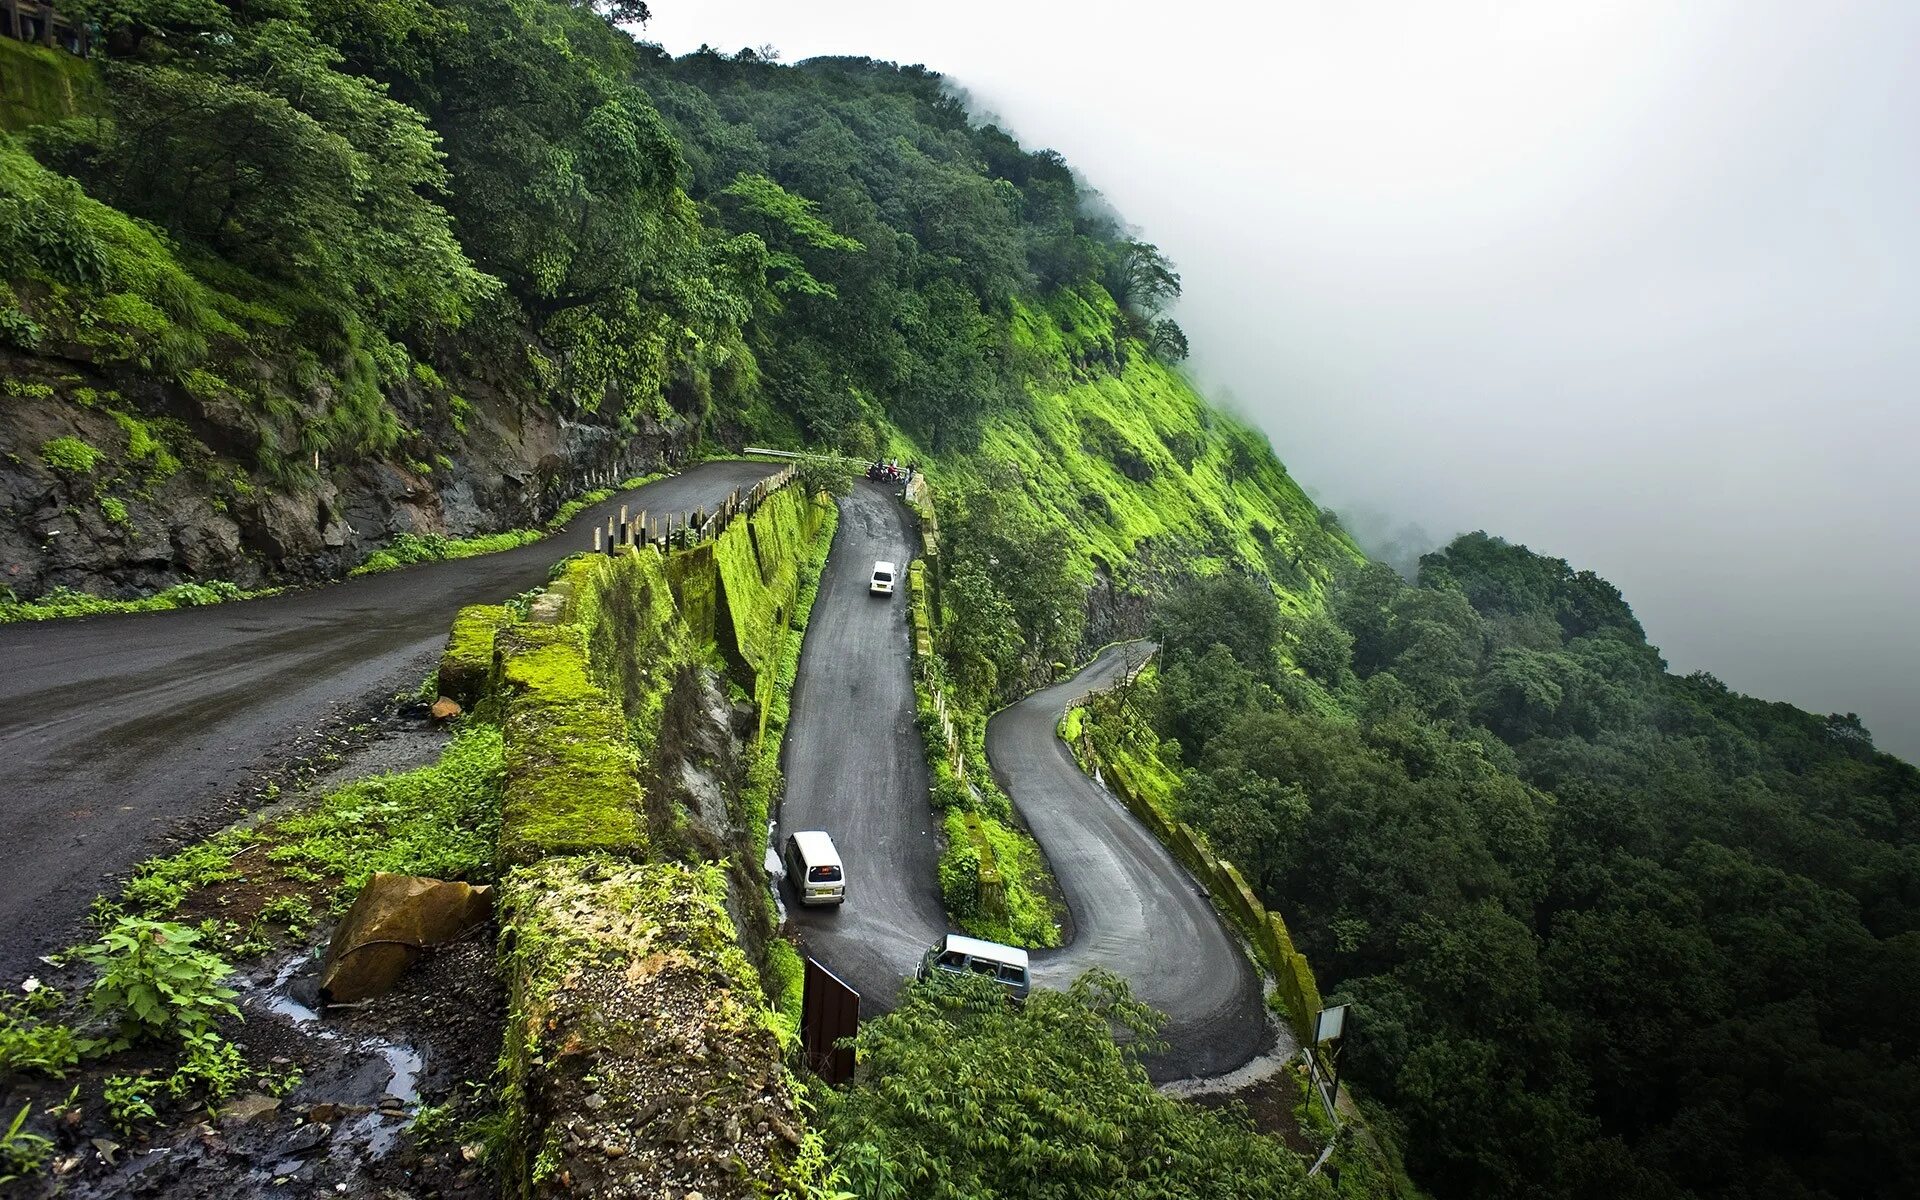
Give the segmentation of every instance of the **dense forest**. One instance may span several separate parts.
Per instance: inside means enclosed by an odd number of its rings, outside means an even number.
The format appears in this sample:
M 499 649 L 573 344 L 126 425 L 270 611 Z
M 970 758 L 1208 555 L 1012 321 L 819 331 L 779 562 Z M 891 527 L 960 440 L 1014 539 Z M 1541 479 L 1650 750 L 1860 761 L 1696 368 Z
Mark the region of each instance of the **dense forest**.
M 1263 579 L 1229 573 L 1190 583 L 1159 610 L 1165 663 L 1133 708 L 1151 719 L 1165 758 L 1183 768 L 1185 811 L 1288 917 L 1326 988 L 1356 1005 L 1348 1068 L 1406 1122 L 1416 1177 L 1440 1196 L 1715 1198 L 1913 1195 L 1920 1186 L 1920 1058 L 1920 771 L 1876 749 L 1854 716 L 1820 716 L 1736 694 L 1709 674 L 1672 675 L 1615 587 L 1557 560 L 1476 532 L 1422 559 L 1415 584 L 1376 564 L 1344 576 L 1325 615 L 1283 616 Z
M 976 443 L 985 413 L 1023 398 L 1013 322 L 1015 298 L 1105 284 L 1119 337 L 1179 357 L 1185 338 L 1157 311 L 1179 288 L 1166 259 L 1090 206 L 1057 154 L 1027 152 L 996 127 L 976 125 L 932 72 L 864 61 L 814 61 L 795 69 L 704 51 L 675 62 L 582 9 L 543 0 L 235 5 L 133 1 L 88 7 L 107 32 L 105 113 L 33 125 L 10 140 L 4 202 L 41 220 L 8 220 L 0 254 L 10 285 L 3 328 L 16 347 L 71 342 L 175 376 L 192 392 L 225 391 L 260 408 L 260 466 L 296 479 L 307 456 L 389 451 L 420 431 L 403 427 L 392 390 L 406 381 L 488 372 L 548 405 L 625 420 L 679 416 L 772 436 L 790 426 L 814 442 L 874 452 L 889 421 L 936 450 Z

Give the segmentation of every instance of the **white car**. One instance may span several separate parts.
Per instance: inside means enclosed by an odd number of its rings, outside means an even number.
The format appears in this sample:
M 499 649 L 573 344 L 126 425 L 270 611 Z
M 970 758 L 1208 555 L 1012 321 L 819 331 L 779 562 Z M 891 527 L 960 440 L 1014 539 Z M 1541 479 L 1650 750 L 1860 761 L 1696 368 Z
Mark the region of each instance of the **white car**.
M 797 831 L 788 837 L 783 855 L 787 876 L 800 903 L 804 905 L 843 904 L 846 896 L 846 884 L 842 862 L 829 835 L 823 831 Z
M 875 563 L 870 583 L 870 594 L 892 595 L 895 590 L 897 567 L 893 562 L 881 560 Z

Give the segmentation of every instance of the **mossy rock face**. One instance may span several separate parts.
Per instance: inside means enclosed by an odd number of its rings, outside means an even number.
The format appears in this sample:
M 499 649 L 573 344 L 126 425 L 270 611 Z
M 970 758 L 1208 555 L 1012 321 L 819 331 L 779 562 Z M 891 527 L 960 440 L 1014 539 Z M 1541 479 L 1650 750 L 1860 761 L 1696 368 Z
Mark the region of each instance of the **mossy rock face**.
M 629 742 L 625 716 L 619 704 L 590 679 L 585 636 L 576 625 L 514 627 L 497 635 L 502 685 L 508 699 L 503 724 L 505 775 L 501 843 L 503 861 L 524 864 L 549 855 L 595 851 L 640 858 L 647 849 L 637 758 Z
M 438 682 L 440 693 L 453 699 L 470 709 L 491 690 L 495 661 L 494 645 L 496 633 L 514 622 L 513 613 L 502 605 L 476 605 L 463 608 L 456 616 L 439 669 Z
M 667 559 L 666 568 L 673 596 L 694 640 L 702 644 L 712 644 L 717 636 L 718 581 L 711 544 L 675 552 Z
M 798 596 L 800 564 L 805 556 L 809 528 L 817 528 L 807 499 L 798 488 L 788 487 L 769 495 L 750 518 L 736 521 L 711 545 L 719 582 L 719 607 L 715 623 L 721 650 L 765 712 L 769 699 L 769 685 L 784 649 L 784 638 Z
M 725 909 L 726 884 L 719 867 L 631 863 L 601 856 L 550 859 L 513 872 L 501 887 L 500 907 L 511 1006 L 504 1064 L 516 1119 L 514 1146 L 503 1179 L 508 1196 L 655 1196 L 697 1192 L 708 1198 L 754 1197 L 779 1191 L 784 1168 L 801 1139 L 800 1120 L 769 1011 Z
M 19 130 L 38 124 L 57 122 L 96 111 L 101 107 L 102 92 L 97 74 L 89 62 L 58 50 L 0 37 L 0 130 Z
M 1322 1008 L 1323 1004 L 1311 967 L 1304 955 L 1295 953 L 1277 970 L 1278 984 L 1281 995 L 1287 1006 L 1295 1033 L 1303 1044 L 1311 1038 L 1314 1015 Z

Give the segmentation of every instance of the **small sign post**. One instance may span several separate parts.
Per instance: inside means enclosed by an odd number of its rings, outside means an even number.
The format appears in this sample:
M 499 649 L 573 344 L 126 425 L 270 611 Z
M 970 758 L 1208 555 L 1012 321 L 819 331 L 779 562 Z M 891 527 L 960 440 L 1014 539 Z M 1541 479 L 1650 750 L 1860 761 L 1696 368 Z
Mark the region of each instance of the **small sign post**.
M 1313 1025 L 1313 1042 L 1316 1050 L 1342 1038 L 1349 1005 L 1342 1004 L 1316 1012 Z M 1332 1111 L 1337 1103 L 1339 1076 L 1337 1049 L 1328 1049 L 1324 1051 L 1330 1066 L 1331 1081 L 1327 1101 L 1328 1109 Z

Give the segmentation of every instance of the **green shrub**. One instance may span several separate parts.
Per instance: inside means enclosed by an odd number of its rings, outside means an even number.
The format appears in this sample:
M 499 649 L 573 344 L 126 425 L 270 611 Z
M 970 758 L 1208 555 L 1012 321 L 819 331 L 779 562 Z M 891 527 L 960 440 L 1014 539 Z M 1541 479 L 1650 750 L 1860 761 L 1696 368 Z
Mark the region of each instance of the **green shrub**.
M 199 948 L 200 932 L 182 925 L 128 916 L 120 919 L 98 942 L 80 949 L 80 956 L 102 972 L 88 994 L 94 1012 L 116 1024 L 116 1047 L 143 1040 L 183 1040 L 210 1029 L 219 1015 L 239 1015 L 233 1000 L 239 993 L 223 984 L 232 968 L 215 954 Z
M 38 347 L 44 335 L 44 329 L 26 313 L 18 307 L 9 288 L 0 283 L 0 340 L 24 350 L 32 350 Z
M 72 478 L 90 475 L 107 459 L 105 454 L 82 439 L 67 434 L 47 441 L 41 448 L 41 457 L 44 464 L 52 470 Z
M 184 1040 L 184 1055 L 181 1063 L 166 1082 L 166 1089 L 173 1099 L 183 1102 L 196 1097 L 202 1098 L 210 1105 L 216 1105 L 233 1095 L 247 1079 L 249 1074 L 244 1057 L 238 1048 L 211 1030 L 203 1030 L 187 1035 Z
M 0 1139 L 0 1186 L 38 1172 L 48 1162 L 53 1150 L 53 1142 L 44 1136 L 25 1130 L 25 1122 L 30 1113 L 31 1105 L 24 1105 L 14 1117 Z
M 158 1081 L 142 1075 L 122 1075 L 108 1076 L 103 1085 L 103 1095 L 109 1124 L 124 1135 L 131 1135 L 136 1131 L 141 1122 L 153 1120 L 158 1115 L 151 1101 L 158 1093 L 161 1085 Z
M 72 1028 L 64 1024 L 43 1022 L 40 1015 L 58 1006 L 60 995 L 51 989 L 43 988 L 25 996 L 0 998 L 0 1072 L 33 1072 L 62 1079 L 66 1072 L 80 1064 L 84 1044 Z

